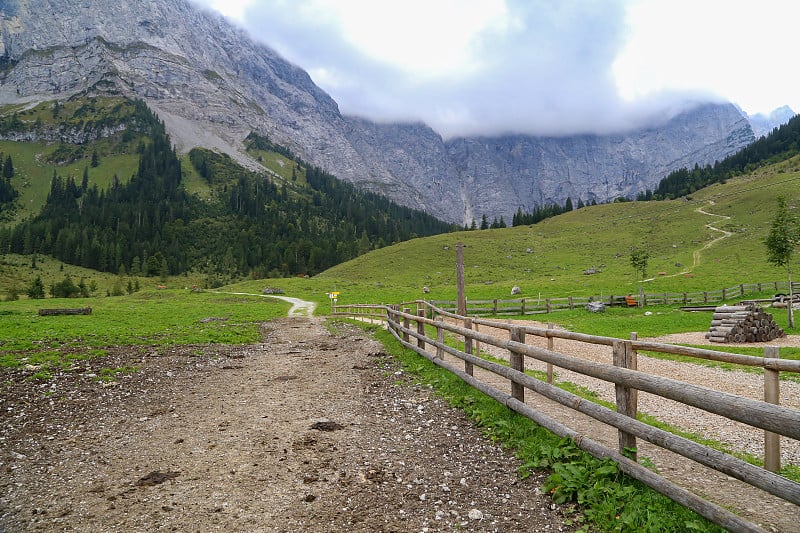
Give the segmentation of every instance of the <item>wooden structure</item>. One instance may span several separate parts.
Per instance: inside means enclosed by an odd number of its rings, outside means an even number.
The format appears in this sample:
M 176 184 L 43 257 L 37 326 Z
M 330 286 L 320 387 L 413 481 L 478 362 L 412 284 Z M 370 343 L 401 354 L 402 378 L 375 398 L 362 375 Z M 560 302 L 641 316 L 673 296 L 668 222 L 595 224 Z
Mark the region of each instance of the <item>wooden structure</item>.
M 39 309 L 38 314 L 41 316 L 66 315 L 91 315 L 92 311 L 92 307 L 88 307 L 84 308 L 61 308 L 43 309 Z
M 709 332 L 705 334 L 708 341 L 720 343 L 732 343 L 764 342 L 785 336 L 785 332 L 776 324 L 771 314 L 765 312 L 754 304 L 746 304 L 735 306 L 720 306 L 715 308 Z
M 557 297 L 540 297 L 532 296 L 510 299 L 466 300 L 467 316 L 508 314 L 519 315 L 548 313 L 563 309 L 582 309 L 590 302 L 602 302 L 608 306 L 629 306 L 629 301 L 625 295 L 596 295 Z M 770 282 L 748 283 L 712 291 L 672 293 L 639 293 L 634 298 L 638 305 L 645 307 L 656 305 L 672 305 L 693 306 L 718 305 L 725 301 L 733 299 L 743 300 L 748 294 L 761 293 L 769 291 L 784 292 L 790 289 L 787 281 Z M 458 301 L 434 300 L 429 303 L 450 312 L 458 312 Z M 792 286 L 794 291 L 800 295 L 800 283 L 794 282 Z
M 641 439 L 776 496 L 793 505 L 800 505 L 800 484 L 779 475 L 781 438 L 800 440 L 800 410 L 779 406 L 779 372 L 800 372 L 800 361 L 782 360 L 774 347 L 768 347 L 763 357 L 759 357 L 645 341 L 610 338 L 554 329 L 525 326 L 453 314 L 423 300 L 392 306 L 374 305 L 334 306 L 333 315 L 385 320 L 396 339 L 408 348 L 457 376 L 473 387 L 556 434 L 572 438 L 576 445 L 596 457 L 614 459 L 621 471 L 730 531 L 763 531 L 760 527 L 668 480 L 637 462 L 628 452 L 636 447 L 636 440 Z M 647 424 L 637 419 L 637 391 L 661 396 L 763 430 L 765 439 L 765 469 L 728 454 Z M 637 352 L 643 350 L 765 368 L 765 401 L 756 400 L 637 370 Z M 533 408 L 524 401 L 528 390 L 618 429 L 619 449 L 613 449 Z M 552 385 L 551 365 L 614 383 L 617 403 L 615 411 Z M 557 338 L 609 346 L 613 356 L 613 364 L 597 363 L 557 352 L 553 342 Z M 481 357 L 480 343 L 509 350 L 508 366 Z M 548 363 L 548 381 L 538 380 L 524 372 L 526 357 Z M 476 331 L 482 325 L 508 331 L 508 338 L 504 339 Z M 487 379 L 488 373 L 509 380 L 511 391 L 499 389 Z M 526 336 L 547 337 L 547 350 L 526 343 Z M 445 343 L 445 331 L 451 341 Z

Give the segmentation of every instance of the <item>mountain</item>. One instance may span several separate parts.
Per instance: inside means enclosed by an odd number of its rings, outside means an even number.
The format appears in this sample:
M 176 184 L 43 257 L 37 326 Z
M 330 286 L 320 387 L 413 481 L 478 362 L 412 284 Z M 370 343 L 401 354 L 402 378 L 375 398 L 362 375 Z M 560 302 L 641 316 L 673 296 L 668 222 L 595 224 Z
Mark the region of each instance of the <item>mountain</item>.
M 250 155 L 265 165 L 262 172 L 249 172 L 226 155 L 197 147 L 180 159 L 162 124 L 143 101 L 117 97 L 77 97 L 58 104 L 46 102 L 0 119 L 0 133 L 17 138 L 29 138 L 61 132 L 66 141 L 49 143 L 0 141 L 0 245 L 3 253 L 44 254 L 74 265 L 107 272 L 147 276 L 201 273 L 209 287 L 243 276 L 266 277 L 314 274 L 376 248 L 417 237 L 448 232 L 455 228 L 431 215 L 400 206 L 383 196 L 361 190 L 295 158 L 291 152 L 251 133 L 246 140 Z
M 757 114 L 748 116 L 749 121 L 756 137 L 759 138 L 768 134 L 778 127 L 788 122 L 795 114 L 793 110 L 787 106 L 782 106 L 775 109 L 768 114 Z
M 566 199 L 605 202 L 655 186 L 664 175 L 676 168 L 713 163 L 756 139 L 748 120 L 731 104 L 701 104 L 653 127 L 615 135 L 541 138 L 519 135 L 445 140 L 425 124 L 380 124 L 341 114 L 335 101 L 312 82 L 309 75 L 216 14 L 199 9 L 186 0 L 149 0 L 76 2 L 61 0 L 13 0 L 0 3 L 0 104 L 29 104 L 79 95 L 120 95 L 143 99 L 165 123 L 169 134 L 181 152 L 200 146 L 223 152 L 253 170 L 260 164 L 247 154 L 242 141 L 254 131 L 337 177 L 386 196 L 406 206 L 422 209 L 446 221 L 465 224 L 482 216 L 511 218 L 518 209 L 529 210 L 544 203 L 563 204 Z

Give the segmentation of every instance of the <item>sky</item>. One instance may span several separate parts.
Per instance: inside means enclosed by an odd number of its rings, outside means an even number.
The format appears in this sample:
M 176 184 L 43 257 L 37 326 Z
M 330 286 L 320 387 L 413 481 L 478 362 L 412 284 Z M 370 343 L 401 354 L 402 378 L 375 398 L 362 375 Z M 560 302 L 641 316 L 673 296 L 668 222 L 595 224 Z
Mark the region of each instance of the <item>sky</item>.
M 514 133 L 553 135 L 615 132 L 666 119 L 700 101 L 730 101 L 750 114 L 765 113 L 785 104 L 800 112 L 800 71 L 794 61 L 796 26 L 800 18 L 800 3 L 795 0 L 203 0 L 194 1 L 216 10 L 308 73 L 316 84 L 333 97 L 342 113 L 379 121 L 423 121 L 444 137 Z

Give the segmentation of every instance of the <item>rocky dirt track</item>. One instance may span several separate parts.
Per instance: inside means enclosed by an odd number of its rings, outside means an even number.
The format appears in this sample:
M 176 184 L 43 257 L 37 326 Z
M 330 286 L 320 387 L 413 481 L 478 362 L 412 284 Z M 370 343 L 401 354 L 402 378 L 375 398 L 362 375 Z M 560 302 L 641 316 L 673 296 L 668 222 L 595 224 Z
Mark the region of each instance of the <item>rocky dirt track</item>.
M 31 381 L 24 371 L 4 375 L 0 393 L 0 531 L 261 531 L 265 532 L 394 531 L 571 531 L 563 522 L 562 511 L 537 491 L 542 479 L 518 480 L 516 461 L 483 437 L 461 413 L 450 408 L 398 371 L 375 343 L 353 328 L 331 336 L 318 318 L 287 318 L 264 325 L 263 343 L 251 346 L 188 346 L 172 349 L 115 348 L 102 360 L 94 360 L 45 382 Z M 100 367 L 138 367 L 106 386 L 95 378 Z

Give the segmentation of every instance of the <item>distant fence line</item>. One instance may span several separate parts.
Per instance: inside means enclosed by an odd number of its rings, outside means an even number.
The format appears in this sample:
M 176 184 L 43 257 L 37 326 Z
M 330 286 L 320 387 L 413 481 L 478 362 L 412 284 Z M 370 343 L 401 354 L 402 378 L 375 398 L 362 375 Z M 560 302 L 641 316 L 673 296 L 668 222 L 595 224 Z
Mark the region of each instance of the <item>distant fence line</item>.
M 473 387 L 560 436 L 570 437 L 581 448 L 598 458 L 610 458 L 617 462 L 621 471 L 712 521 L 732 531 L 763 531 L 758 526 L 666 479 L 637 462 L 634 451 L 639 438 L 770 493 L 794 505 L 800 505 L 800 485 L 775 473 L 780 470 L 780 437 L 800 440 L 800 410 L 779 406 L 779 372 L 800 372 L 800 361 L 780 360 L 777 347 L 765 348 L 764 358 L 646 341 L 611 338 L 540 327 L 523 326 L 473 317 L 460 316 L 425 301 L 415 301 L 394 305 L 334 305 L 333 315 L 385 321 L 395 338 L 404 346 L 459 377 Z M 680 402 L 764 430 L 765 468 L 752 465 L 733 456 L 638 421 L 638 390 Z M 673 379 L 645 373 L 637 370 L 637 353 L 640 349 L 764 368 L 764 402 Z M 526 389 L 618 429 L 618 450 L 613 449 L 525 404 Z M 615 384 L 616 411 L 582 398 L 553 385 L 553 365 Z M 557 338 L 610 346 L 613 364 L 596 363 L 558 352 L 553 344 Z M 481 357 L 480 343 L 508 350 L 508 366 Z M 547 380 L 540 380 L 526 374 L 525 357 L 547 363 Z M 508 331 L 508 338 L 501 338 L 477 331 L 481 325 Z M 547 338 L 547 349 L 528 344 L 525 338 L 530 335 Z M 496 377 L 509 381 L 505 391 L 497 388 Z M 452 359 L 446 361 L 445 354 L 463 362 L 462 368 Z M 446 332 L 452 342 L 444 341 Z
M 755 294 L 767 291 L 778 293 L 789 293 L 789 281 L 774 281 L 772 282 L 748 283 L 713 291 L 672 293 L 631 293 L 602 296 L 576 296 L 549 298 L 529 297 L 510 299 L 496 299 L 466 300 L 468 315 L 507 314 L 521 315 L 550 313 L 556 310 L 582 308 L 591 302 L 601 302 L 610 306 L 627 306 L 626 297 L 632 296 L 640 306 L 684 304 L 685 305 L 706 305 L 725 301 L 734 298 L 743 298 L 749 294 Z M 430 300 L 431 304 L 449 312 L 455 312 L 458 306 L 455 300 Z M 800 282 L 792 282 L 793 293 L 800 291 Z

